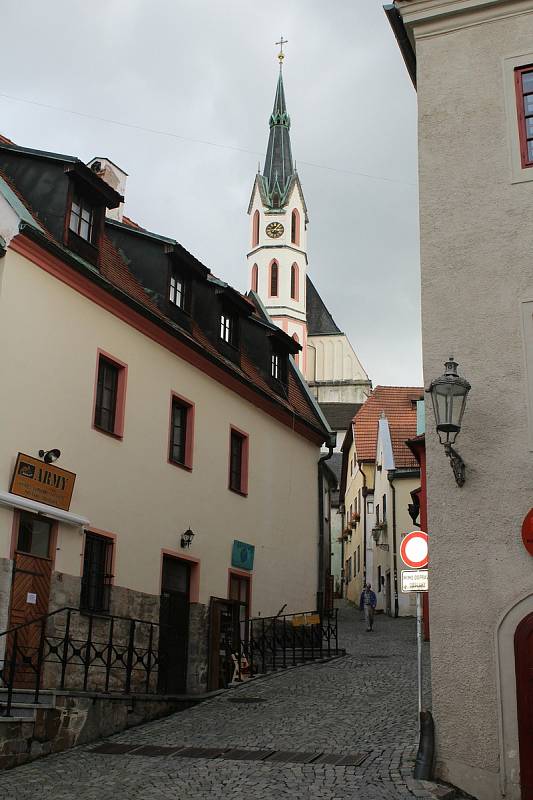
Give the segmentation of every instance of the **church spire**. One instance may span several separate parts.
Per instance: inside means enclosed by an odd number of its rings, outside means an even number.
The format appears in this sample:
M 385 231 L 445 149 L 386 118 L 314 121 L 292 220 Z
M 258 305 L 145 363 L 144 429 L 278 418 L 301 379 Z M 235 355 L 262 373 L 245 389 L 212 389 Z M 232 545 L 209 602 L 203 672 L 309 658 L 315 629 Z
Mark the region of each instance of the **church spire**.
M 269 120 L 270 132 L 263 174 L 265 192 L 270 207 L 283 207 L 292 178 L 295 173 L 292 157 L 290 138 L 290 118 L 287 112 L 283 81 L 282 68 L 284 56 L 283 47 L 286 41 L 282 36 L 280 42 L 275 43 L 280 45 L 280 51 L 278 55 L 280 70 L 274 102 L 273 110 Z

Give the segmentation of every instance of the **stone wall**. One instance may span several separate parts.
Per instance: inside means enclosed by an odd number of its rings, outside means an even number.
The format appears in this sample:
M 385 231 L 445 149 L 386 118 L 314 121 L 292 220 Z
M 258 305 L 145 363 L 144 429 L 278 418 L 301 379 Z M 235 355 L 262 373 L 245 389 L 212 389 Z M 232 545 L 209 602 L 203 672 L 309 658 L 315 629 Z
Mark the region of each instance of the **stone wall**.
M 75 746 L 89 743 L 103 737 L 107 737 L 126 729 L 189 707 L 196 701 L 176 700 L 162 697 L 138 698 L 131 697 L 113 698 L 98 696 L 79 696 L 62 692 L 56 698 L 56 708 L 37 709 L 35 720 L 21 721 L 11 721 L 5 718 L 0 720 L 0 769 L 14 767 L 52 753 L 60 752 Z
M 208 676 L 209 642 L 209 607 L 200 603 L 190 604 L 188 665 L 187 680 L 187 692 L 195 694 L 207 692 Z
M 11 590 L 12 572 L 13 561 L 11 559 L 3 558 L 0 561 L 0 632 L 5 631 L 9 625 L 9 610 Z M 5 636 L 0 639 L 0 668 L 2 668 L 5 650 Z

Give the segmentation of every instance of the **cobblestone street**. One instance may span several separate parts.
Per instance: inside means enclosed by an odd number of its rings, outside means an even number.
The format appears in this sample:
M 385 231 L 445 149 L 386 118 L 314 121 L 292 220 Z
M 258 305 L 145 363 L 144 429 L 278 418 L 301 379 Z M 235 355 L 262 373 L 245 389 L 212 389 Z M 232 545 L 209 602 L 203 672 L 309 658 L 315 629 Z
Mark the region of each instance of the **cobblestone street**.
M 134 745 L 186 746 L 291 751 L 293 759 L 274 763 L 216 758 L 181 758 L 179 753 L 162 755 L 104 754 L 94 753 L 95 743 L 6 772 L 0 778 L 0 797 L 8 799 L 39 800 L 116 800 L 117 792 L 131 800 L 205 800 L 212 798 L 268 800 L 284 798 L 312 798 L 318 800 L 385 800 L 410 797 L 427 798 L 436 796 L 429 788 L 411 778 L 416 748 L 416 649 L 414 620 L 377 617 L 375 631 L 368 635 L 357 610 L 343 606 L 340 611 L 340 643 L 349 654 L 331 662 L 296 668 L 240 687 L 179 714 L 127 731 L 113 738 L 112 742 Z M 343 755 L 367 755 L 359 766 L 337 766 L 325 763 L 294 763 L 294 754 L 319 752 Z M 241 698 L 252 702 L 233 702 Z

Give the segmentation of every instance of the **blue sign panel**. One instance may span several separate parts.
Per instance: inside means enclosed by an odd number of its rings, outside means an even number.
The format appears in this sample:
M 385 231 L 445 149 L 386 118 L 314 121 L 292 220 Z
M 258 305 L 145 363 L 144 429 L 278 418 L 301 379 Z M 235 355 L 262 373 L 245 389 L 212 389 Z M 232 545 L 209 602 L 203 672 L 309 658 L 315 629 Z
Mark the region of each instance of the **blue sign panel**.
M 255 547 L 253 545 L 236 540 L 234 540 L 232 551 L 232 556 L 231 565 L 234 567 L 247 570 L 252 570 L 253 568 Z

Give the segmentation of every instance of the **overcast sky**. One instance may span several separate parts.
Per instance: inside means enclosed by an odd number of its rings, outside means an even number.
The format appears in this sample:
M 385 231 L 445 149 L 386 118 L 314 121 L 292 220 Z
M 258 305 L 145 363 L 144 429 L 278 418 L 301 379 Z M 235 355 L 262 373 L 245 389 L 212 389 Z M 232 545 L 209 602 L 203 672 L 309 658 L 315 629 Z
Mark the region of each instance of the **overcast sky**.
M 75 155 L 87 162 L 92 156 L 107 156 L 129 173 L 125 213 L 148 229 L 176 238 L 216 274 L 242 291 L 249 289 L 246 253 L 249 242 L 248 202 L 258 161 L 263 161 L 277 77 L 276 43 L 282 33 L 287 40 L 284 78 L 293 149 L 309 212 L 309 273 L 340 328 L 346 332 L 374 384 L 419 384 L 421 376 L 416 140 L 416 96 L 379 0 L 272 0 L 262 4 L 245 0 L 65 0 L 27 0 L 2 7 L 2 46 L 0 50 L 0 132 L 22 145 Z M 37 105 L 43 104 L 100 118 L 94 119 Z

